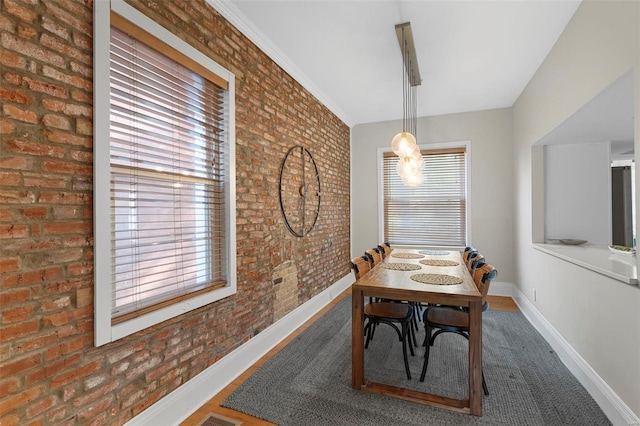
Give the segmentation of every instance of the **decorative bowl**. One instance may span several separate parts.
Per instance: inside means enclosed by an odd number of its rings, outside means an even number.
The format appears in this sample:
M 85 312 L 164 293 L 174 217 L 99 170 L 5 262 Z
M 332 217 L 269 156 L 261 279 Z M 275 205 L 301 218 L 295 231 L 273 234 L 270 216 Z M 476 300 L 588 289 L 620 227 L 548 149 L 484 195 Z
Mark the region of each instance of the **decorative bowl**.
M 630 257 L 635 255 L 636 250 L 633 248 L 617 245 L 608 245 L 609 249 L 612 253 Z
M 569 245 L 581 245 L 586 243 L 587 241 L 588 240 L 574 239 L 559 239 L 559 240 L 562 244 Z

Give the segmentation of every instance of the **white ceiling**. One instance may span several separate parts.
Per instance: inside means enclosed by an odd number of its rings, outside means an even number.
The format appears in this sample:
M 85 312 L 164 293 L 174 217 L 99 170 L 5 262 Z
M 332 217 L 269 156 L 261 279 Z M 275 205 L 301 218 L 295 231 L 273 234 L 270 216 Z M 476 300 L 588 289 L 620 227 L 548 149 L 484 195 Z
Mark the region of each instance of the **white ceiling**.
M 395 30 L 396 23 L 411 22 L 422 82 L 418 89 L 418 117 L 512 106 L 548 53 L 579 5 L 579 0 L 432 1 L 350 0 L 335 1 L 329 0 L 208 0 L 213 6 L 346 123 L 351 125 L 402 118 L 402 61 Z

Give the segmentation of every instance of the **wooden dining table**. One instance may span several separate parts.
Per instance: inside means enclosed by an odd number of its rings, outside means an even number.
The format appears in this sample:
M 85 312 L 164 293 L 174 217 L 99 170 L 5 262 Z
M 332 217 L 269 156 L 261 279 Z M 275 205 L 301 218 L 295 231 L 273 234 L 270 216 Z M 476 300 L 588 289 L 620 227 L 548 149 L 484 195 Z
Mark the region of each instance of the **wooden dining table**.
M 456 251 L 405 249 L 398 249 L 393 250 L 384 260 L 352 285 L 352 388 L 434 406 L 442 407 L 478 416 L 482 416 L 482 298 L 463 260 L 460 252 Z M 468 307 L 470 318 L 468 346 L 469 387 L 467 399 L 455 399 L 382 383 L 370 381 L 365 378 L 364 363 L 364 311 L 365 297 L 374 297 L 398 300 Z M 448 281 L 449 283 L 431 284 L 437 281 Z

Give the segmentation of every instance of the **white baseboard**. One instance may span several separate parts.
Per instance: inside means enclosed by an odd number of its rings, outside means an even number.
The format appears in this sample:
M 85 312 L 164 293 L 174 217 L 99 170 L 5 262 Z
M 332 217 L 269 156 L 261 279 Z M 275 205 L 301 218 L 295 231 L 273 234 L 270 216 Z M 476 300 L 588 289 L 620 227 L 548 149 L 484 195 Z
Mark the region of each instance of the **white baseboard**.
M 512 287 L 512 297 L 529 322 L 534 326 L 550 345 L 564 364 L 590 394 L 614 426 L 623 426 L 640 425 L 640 419 L 619 397 L 595 371 L 556 330 L 525 296 L 517 286 Z
M 279 320 L 253 338 L 221 359 L 126 423 L 127 426 L 148 425 L 166 426 L 178 425 L 223 389 L 263 356 L 350 286 L 353 282 L 353 274 L 348 274 L 328 288 Z

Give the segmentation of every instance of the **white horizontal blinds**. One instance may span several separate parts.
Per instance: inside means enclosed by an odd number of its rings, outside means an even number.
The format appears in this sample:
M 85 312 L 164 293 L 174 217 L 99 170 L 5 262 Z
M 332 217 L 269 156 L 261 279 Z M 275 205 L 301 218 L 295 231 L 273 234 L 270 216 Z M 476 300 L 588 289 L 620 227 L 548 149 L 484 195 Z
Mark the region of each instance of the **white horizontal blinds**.
M 466 242 L 466 215 L 465 148 L 443 150 L 422 151 L 424 162 L 423 170 L 424 182 L 420 187 L 406 187 L 396 172 L 397 156 L 392 153 L 386 153 L 383 157 L 385 240 L 394 245 L 451 246 L 464 246 Z
M 223 135 L 225 91 L 203 77 L 116 28 L 111 27 L 110 104 L 111 222 L 112 242 L 112 280 L 113 284 L 112 317 L 120 320 L 182 299 L 187 295 L 224 285 L 226 278 L 225 264 L 224 181 L 225 172 Z

